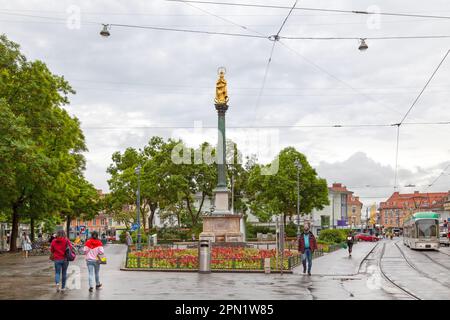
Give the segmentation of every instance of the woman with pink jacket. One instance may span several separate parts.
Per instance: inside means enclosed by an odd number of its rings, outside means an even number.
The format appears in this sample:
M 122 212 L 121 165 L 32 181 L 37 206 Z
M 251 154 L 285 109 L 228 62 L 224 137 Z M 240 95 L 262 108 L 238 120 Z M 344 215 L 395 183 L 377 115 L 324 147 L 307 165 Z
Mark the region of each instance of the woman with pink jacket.
M 95 231 L 91 234 L 91 238 L 87 240 L 84 247 L 84 251 L 87 265 L 89 273 L 89 292 L 93 292 L 94 276 L 95 274 L 95 281 L 97 290 L 102 287 L 99 276 L 100 265 L 99 261 L 98 256 L 104 254 L 104 250 L 102 242 L 98 238 L 98 233 Z

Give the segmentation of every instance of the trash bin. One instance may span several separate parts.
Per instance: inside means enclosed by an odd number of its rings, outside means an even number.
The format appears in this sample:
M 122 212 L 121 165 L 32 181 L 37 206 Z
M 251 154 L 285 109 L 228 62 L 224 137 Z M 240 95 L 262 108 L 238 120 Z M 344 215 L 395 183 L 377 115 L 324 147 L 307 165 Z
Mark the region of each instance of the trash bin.
M 199 273 L 210 273 L 211 271 L 211 244 L 209 240 L 200 240 L 199 245 L 199 251 L 198 255 L 199 263 Z

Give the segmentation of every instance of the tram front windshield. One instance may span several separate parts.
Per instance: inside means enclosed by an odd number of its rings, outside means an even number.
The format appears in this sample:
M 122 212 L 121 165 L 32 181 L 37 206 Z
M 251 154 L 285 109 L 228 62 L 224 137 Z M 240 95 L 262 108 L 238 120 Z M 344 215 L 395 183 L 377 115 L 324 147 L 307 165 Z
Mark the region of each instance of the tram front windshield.
M 419 238 L 424 238 L 437 237 L 438 231 L 438 222 L 437 220 L 427 219 L 416 221 Z

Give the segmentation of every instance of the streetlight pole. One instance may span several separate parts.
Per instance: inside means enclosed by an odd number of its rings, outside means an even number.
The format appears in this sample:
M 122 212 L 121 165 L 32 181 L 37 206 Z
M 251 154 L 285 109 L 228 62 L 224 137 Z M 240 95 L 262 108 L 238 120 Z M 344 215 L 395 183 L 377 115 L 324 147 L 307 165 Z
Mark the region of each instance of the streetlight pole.
M 141 167 L 139 164 L 135 171 L 137 175 L 137 223 L 138 227 L 137 240 L 137 250 L 141 250 L 141 236 L 140 217 L 140 175 Z
M 234 172 L 232 172 L 231 179 L 231 209 L 233 215 L 234 213 Z
M 300 170 L 302 167 L 298 159 L 296 159 L 294 163 L 297 169 L 297 237 L 300 237 L 300 178 Z

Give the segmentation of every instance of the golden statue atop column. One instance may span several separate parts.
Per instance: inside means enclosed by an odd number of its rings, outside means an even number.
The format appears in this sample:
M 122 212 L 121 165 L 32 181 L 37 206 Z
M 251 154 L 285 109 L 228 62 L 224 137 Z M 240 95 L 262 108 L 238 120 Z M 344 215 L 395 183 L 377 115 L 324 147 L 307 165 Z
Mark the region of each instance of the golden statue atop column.
M 216 92 L 215 103 L 218 104 L 227 104 L 228 100 L 229 100 L 227 92 L 227 82 L 224 77 L 226 72 L 226 70 L 224 67 L 220 67 L 218 70 L 219 77 L 216 83 Z
M 203 231 L 200 235 L 200 240 L 207 240 L 218 243 L 225 243 L 229 242 L 242 243 L 245 237 L 241 231 L 241 221 L 243 218 L 241 214 L 236 214 L 230 210 L 229 200 L 230 192 L 228 188 L 226 170 L 227 166 L 226 159 L 226 133 L 225 116 L 228 109 L 228 104 L 227 82 L 224 78 L 226 71 L 223 66 L 218 69 L 218 78 L 216 83 L 215 108 L 217 110 L 218 122 L 218 139 L 216 152 L 217 168 L 217 184 L 214 190 L 213 203 L 214 210 L 208 215 L 203 216 Z

